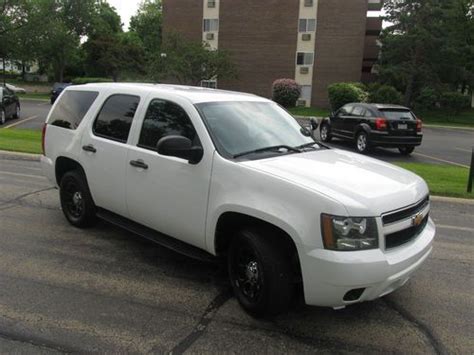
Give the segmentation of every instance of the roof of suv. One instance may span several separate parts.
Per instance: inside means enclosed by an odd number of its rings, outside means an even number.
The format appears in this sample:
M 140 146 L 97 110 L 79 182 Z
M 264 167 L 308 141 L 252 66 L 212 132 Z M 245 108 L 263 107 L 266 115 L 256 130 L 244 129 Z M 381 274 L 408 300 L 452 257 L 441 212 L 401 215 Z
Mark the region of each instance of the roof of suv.
M 366 108 L 370 108 L 378 110 L 392 110 L 390 109 L 397 110 L 411 110 L 408 108 L 400 105 L 390 104 L 386 104 L 368 103 L 354 103 L 354 105 L 358 105 Z
M 87 84 L 69 87 L 68 90 L 81 89 L 94 89 L 98 90 L 102 89 L 109 90 L 130 90 L 131 92 L 166 93 L 171 94 L 185 98 L 194 103 L 222 101 L 268 101 L 267 99 L 251 94 L 213 89 L 191 86 L 178 85 L 158 84 L 136 83 L 90 83 L 92 84 Z

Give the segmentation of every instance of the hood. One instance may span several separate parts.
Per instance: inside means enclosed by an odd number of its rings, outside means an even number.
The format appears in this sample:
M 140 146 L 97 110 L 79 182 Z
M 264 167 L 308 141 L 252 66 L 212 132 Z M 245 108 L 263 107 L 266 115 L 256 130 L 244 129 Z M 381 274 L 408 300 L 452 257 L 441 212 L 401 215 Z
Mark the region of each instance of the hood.
M 336 149 L 331 149 L 297 154 L 291 154 L 268 159 L 257 160 L 245 162 L 245 165 L 262 172 L 300 185 L 336 200 L 345 206 L 350 216 L 378 216 L 383 213 L 411 205 L 425 197 L 429 192 L 427 185 L 420 177 L 406 170 L 385 162 L 358 154 Z

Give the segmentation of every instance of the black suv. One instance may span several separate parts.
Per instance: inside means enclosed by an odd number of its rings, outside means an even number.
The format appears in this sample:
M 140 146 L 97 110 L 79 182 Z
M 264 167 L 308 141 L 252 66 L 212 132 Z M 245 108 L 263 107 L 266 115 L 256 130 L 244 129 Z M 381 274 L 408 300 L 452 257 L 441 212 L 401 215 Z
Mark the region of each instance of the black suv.
M 332 113 L 329 118 L 324 119 L 320 127 L 320 137 L 323 142 L 330 142 L 333 137 L 356 142 L 356 148 L 359 153 L 365 153 L 371 148 L 377 146 L 392 148 L 398 148 L 401 154 L 408 155 L 414 151 L 415 147 L 421 145 L 423 135 L 422 132 L 422 121 L 416 117 L 414 113 L 408 108 L 402 106 L 394 105 L 352 103 L 344 106 L 337 111 Z
M 15 93 L 6 87 L 0 85 L 0 125 L 4 124 L 8 118 L 19 118 L 20 114 L 20 104 L 19 99 Z

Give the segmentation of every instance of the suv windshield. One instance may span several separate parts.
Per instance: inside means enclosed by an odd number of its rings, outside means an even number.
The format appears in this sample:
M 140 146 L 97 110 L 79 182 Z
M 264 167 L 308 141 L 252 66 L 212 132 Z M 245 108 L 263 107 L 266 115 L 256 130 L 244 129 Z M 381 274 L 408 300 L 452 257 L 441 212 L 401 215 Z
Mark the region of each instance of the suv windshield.
M 411 112 L 407 110 L 397 110 L 392 109 L 388 110 L 380 110 L 384 115 L 387 119 L 395 120 L 402 119 L 410 119 L 414 120 L 415 118 Z
M 255 153 L 268 152 L 265 148 L 284 148 L 288 152 L 296 152 L 292 147 L 296 147 L 315 142 L 312 138 L 304 135 L 300 126 L 294 118 L 276 104 L 268 102 L 209 102 L 196 105 L 201 114 L 220 153 L 226 156 L 234 157 L 254 151 Z M 273 153 L 280 154 L 280 149 L 274 149 Z

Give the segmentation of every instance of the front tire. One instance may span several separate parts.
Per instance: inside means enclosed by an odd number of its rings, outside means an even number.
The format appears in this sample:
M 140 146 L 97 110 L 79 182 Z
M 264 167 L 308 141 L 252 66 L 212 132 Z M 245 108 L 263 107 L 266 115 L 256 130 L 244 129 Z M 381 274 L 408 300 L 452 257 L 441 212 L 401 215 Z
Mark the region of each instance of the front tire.
M 251 229 L 243 229 L 233 238 L 228 255 L 228 265 L 230 281 L 235 295 L 242 307 L 251 315 L 257 317 L 276 315 L 287 310 L 293 295 L 293 275 L 289 256 L 286 248 L 278 241 L 279 235 L 270 235 L 265 230 Z
M 330 133 L 330 128 L 328 124 L 327 123 L 323 123 L 320 128 L 320 135 L 321 141 L 329 143 L 332 139 L 332 137 Z
M 13 116 L 14 119 L 16 119 L 20 118 L 20 107 L 21 106 L 17 105 L 15 110 L 15 114 Z
M 415 148 L 413 147 L 400 147 L 398 148 L 400 153 L 401 154 L 405 156 L 408 156 L 413 153 L 413 152 Z
M 359 153 L 364 154 L 368 152 L 370 148 L 368 136 L 364 131 L 362 131 L 358 133 L 356 137 L 356 148 Z
M 65 216 L 69 223 L 78 228 L 84 228 L 92 226 L 96 220 L 96 208 L 91 196 L 84 174 L 77 170 L 66 172 L 61 180 L 60 187 L 60 200 L 62 209 Z

